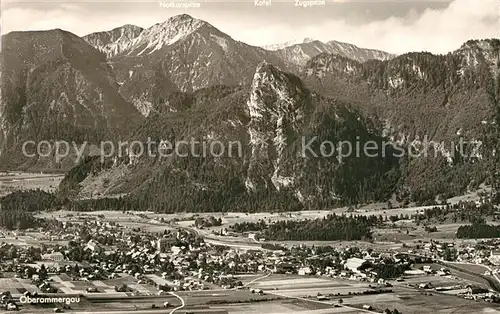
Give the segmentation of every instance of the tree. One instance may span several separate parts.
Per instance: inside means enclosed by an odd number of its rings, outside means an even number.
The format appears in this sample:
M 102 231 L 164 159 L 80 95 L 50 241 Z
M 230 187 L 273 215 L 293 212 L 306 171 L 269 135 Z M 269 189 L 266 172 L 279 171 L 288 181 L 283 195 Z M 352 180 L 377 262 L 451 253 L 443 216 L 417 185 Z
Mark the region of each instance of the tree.
M 34 269 L 32 267 L 28 267 L 25 269 L 25 273 L 26 275 L 29 279 L 32 278 L 32 277 L 35 273 Z
M 38 272 L 40 279 L 43 280 L 47 279 L 48 275 L 48 273 L 45 265 L 43 264 L 42 264 Z
M 7 255 L 7 259 L 12 260 L 18 257 L 17 250 L 18 249 L 14 246 L 11 246 L 8 251 Z
M 72 273 L 75 274 L 79 274 L 80 270 L 80 269 L 78 265 L 79 264 L 75 264 L 75 265 L 72 270 Z
M 456 258 L 456 251 L 455 249 L 451 249 L 448 247 L 446 247 L 443 253 L 443 259 L 447 261 L 454 261 Z

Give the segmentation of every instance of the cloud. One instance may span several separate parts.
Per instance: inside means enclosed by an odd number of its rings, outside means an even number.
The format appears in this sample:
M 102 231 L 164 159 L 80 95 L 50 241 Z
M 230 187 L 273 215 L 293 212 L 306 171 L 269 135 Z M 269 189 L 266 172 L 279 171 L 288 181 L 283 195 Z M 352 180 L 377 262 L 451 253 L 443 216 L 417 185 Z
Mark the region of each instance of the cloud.
M 457 49 L 461 44 L 470 39 L 500 37 L 500 2 L 496 0 L 456 0 L 437 9 L 430 4 L 426 10 L 414 10 L 415 5 L 410 2 L 397 3 L 373 2 L 365 4 L 349 0 L 338 0 L 323 7 L 297 8 L 289 4 L 274 4 L 270 9 L 256 8 L 251 4 L 233 3 L 204 3 L 201 9 L 196 9 L 186 12 L 198 18 L 204 19 L 236 39 L 255 45 L 278 43 L 308 37 L 324 41 L 335 40 L 348 42 L 363 47 L 379 49 L 395 53 L 402 53 L 410 51 L 429 51 L 435 53 L 444 53 Z M 183 11 L 163 10 L 154 2 L 129 2 L 85 3 L 81 2 L 60 4 L 56 2 L 30 3 L 19 3 L 14 0 L 3 1 L 2 33 L 17 30 L 37 30 L 59 28 L 67 30 L 81 36 L 95 31 L 108 30 L 124 24 L 134 24 L 145 28 Z M 374 8 L 385 13 L 371 18 Z M 396 14 L 395 7 L 401 9 Z
M 243 30 L 240 37 L 246 38 L 249 42 L 257 44 L 261 41 L 268 43 L 284 42 L 295 38 L 312 37 L 324 41 L 335 40 L 349 42 L 363 47 L 374 48 L 396 53 L 402 53 L 410 51 L 429 51 L 435 53 L 446 53 L 458 48 L 469 39 L 494 38 L 500 38 L 500 2 L 492 0 L 455 0 L 447 8 L 440 10 L 428 9 L 416 17 L 414 12 L 409 12 L 410 17 L 392 17 L 382 20 L 368 22 L 360 25 L 354 25 L 343 19 L 329 20 L 298 28 L 288 25 L 281 25 L 267 26 L 250 30 Z

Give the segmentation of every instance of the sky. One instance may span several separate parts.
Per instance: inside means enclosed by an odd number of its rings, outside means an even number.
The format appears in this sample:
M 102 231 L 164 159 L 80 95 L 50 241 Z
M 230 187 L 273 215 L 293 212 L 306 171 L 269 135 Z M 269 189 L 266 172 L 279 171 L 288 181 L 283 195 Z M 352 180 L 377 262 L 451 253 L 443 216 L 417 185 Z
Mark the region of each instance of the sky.
M 41 30 L 60 28 L 82 36 L 93 32 L 107 30 L 127 24 L 133 24 L 146 28 L 163 21 L 174 15 L 185 13 L 208 22 L 235 39 L 257 46 L 280 43 L 307 37 L 324 41 L 335 40 L 351 43 L 364 48 L 378 49 L 397 54 L 413 51 L 428 51 L 434 53 L 445 53 L 457 49 L 469 39 L 500 38 L 500 0 L 462 0 L 420 1 L 398 0 L 389 1 L 369 0 L 326 0 L 326 4 L 304 8 L 295 6 L 295 0 L 273 0 L 270 6 L 256 7 L 253 0 L 173 0 L 177 1 L 200 1 L 200 8 L 174 9 L 160 7 L 158 0 L 113 0 L 104 2 L 99 0 L 76 1 L 42 0 L 35 1 L 15 0 L 2 0 L 1 29 L 3 35 L 12 31 Z

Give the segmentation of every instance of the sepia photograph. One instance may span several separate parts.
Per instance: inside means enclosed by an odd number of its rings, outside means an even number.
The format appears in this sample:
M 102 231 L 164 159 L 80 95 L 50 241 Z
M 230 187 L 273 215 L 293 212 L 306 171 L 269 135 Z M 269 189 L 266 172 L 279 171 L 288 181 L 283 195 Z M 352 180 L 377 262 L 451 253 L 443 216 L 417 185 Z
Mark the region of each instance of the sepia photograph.
M 25 0 L 1 0 L 0 13 L 0 313 L 149 314 L 333 314 L 337 313 L 440 314 L 500 313 L 500 0 Z

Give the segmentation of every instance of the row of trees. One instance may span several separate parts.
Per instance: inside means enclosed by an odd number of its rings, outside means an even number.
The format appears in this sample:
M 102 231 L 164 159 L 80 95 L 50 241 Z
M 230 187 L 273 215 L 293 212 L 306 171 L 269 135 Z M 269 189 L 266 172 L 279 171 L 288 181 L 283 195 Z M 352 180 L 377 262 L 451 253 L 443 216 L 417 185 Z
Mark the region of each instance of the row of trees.
M 374 264 L 374 271 L 377 272 L 379 278 L 388 279 L 397 278 L 403 275 L 405 271 L 411 269 L 411 268 L 410 264 L 406 264 L 386 263 L 382 263 L 378 264 Z
M 324 218 L 311 220 L 311 219 L 296 221 L 297 220 L 279 221 L 268 224 L 263 221 L 255 223 L 238 223 L 232 228 L 240 232 L 245 231 L 260 231 L 267 239 L 279 241 L 291 240 L 292 241 L 311 241 L 360 240 L 371 238 L 371 227 L 380 223 L 379 217 L 371 216 L 367 217 L 363 216 L 348 216 L 331 214 Z
M 500 226 L 489 225 L 485 224 L 473 224 L 471 225 L 467 225 L 459 227 L 456 234 L 457 238 L 473 239 L 482 238 L 500 238 Z
M 22 211 L 10 210 L 6 210 L 0 209 L 0 227 L 3 227 L 9 230 L 20 229 L 26 229 L 36 227 L 38 226 L 38 220 L 30 212 Z
M 0 203 L 2 210 L 11 211 L 9 210 L 15 211 L 38 212 L 57 208 L 63 203 L 53 194 L 46 192 L 36 189 L 38 190 L 26 191 L 16 191 L 0 199 Z
M 415 215 L 412 216 L 417 223 L 425 222 L 432 222 L 436 223 L 444 222 L 448 220 L 452 221 L 454 223 L 461 222 L 478 223 L 482 223 L 484 219 L 483 217 L 490 217 L 494 219 L 498 219 L 497 210 L 491 202 L 485 202 L 479 205 L 478 205 L 473 201 L 462 201 L 453 205 L 439 206 L 428 208 Z
M 39 190 L 35 190 L 31 191 L 16 191 L 0 199 L 0 226 L 10 230 L 17 229 L 26 229 L 40 226 L 44 221 L 34 217 L 34 213 L 57 208 L 61 206 L 61 202 L 55 195 Z

